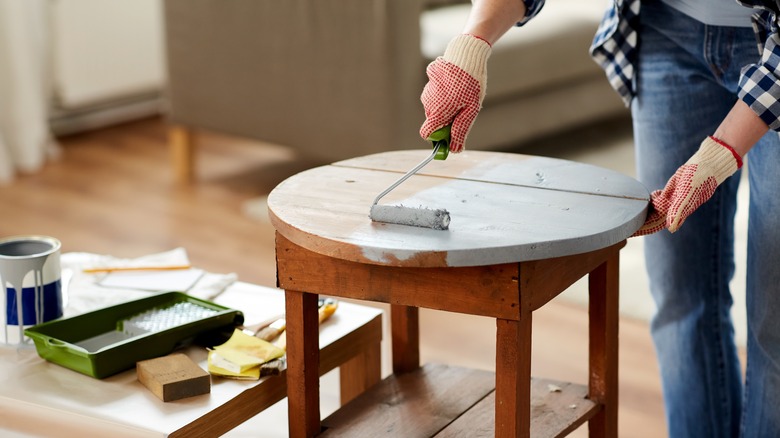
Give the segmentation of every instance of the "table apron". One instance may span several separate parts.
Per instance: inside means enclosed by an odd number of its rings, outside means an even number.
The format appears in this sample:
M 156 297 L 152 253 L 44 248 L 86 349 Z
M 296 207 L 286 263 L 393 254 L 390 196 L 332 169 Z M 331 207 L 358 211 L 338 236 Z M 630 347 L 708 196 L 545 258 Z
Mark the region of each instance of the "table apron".
M 537 309 L 556 296 L 577 280 L 595 269 L 623 246 L 625 242 L 589 253 L 544 260 L 484 266 L 433 268 L 415 268 L 357 263 L 320 254 L 302 247 L 277 234 L 276 244 L 277 264 L 277 286 L 283 289 L 355 299 L 449 311 L 518 321 L 522 307 L 529 306 L 531 310 Z

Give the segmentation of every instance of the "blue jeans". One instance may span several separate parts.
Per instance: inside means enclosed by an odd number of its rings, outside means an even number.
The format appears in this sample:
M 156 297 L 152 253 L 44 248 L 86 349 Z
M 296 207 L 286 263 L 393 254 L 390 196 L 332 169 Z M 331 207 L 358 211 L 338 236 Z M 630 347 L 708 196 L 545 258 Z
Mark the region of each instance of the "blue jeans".
M 658 308 L 650 326 L 660 367 L 670 437 L 780 437 L 780 137 L 771 130 L 747 155 L 750 189 L 747 274 L 748 359 L 744 386 L 734 338 L 734 331 L 730 313 L 733 299 L 728 285 L 734 274 L 734 221 L 740 172 L 725 181 L 710 200 L 688 218 L 676 234 L 663 231 L 645 238 L 645 254 L 651 292 Z M 709 27 L 654 0 L 642 1 L 637 90 L 638 96 L 632 103 L 638 177 L 650 190 L 662 188 L 674 171 L 696 152 L 702 140 L 713 132 L 735 103 L 740 68 L 760 59 L 752 28 Z

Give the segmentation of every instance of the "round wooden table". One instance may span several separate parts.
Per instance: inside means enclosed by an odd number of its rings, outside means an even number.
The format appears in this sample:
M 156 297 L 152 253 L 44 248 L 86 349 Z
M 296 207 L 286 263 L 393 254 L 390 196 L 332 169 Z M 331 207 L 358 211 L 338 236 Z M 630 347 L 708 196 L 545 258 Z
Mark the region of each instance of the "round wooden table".
M 633 178 L 610 170 L 564 160 L 505 153 L 471 151 L 432 162 L 381 200 L 382 204 L 448 209 L 452 220 L 448 231 L 372 222 L 368 215 L 374 197 L 431 152 L 422 150 L 389 152 L 346 160 L 298 173 L 278 185 L 268 197 L 269 214 L 277 232 L 277 284 L 286 291 L 290 436 L 314 436 L 323 430 L 336 436 L 360 435 L 362 427 L 355 417 L 376 418 L 367 401 L 381 402 L 376 394 L 343 408 L 320 424 L 318 401 L 317 294 L 391 303 L 393 374 L 376 392 L 387 396 L 388 387 L 399 389 L 399 379 L 422 379 L 411 386 L 447 384 L 437 380 L 437 375 L 458 374 L 454 369 L 427 370 L 419 364 L 418 307 L 422 307 L 494 317 L 497 322 L 497 349 L 495 387 L 475 390 L 473 404 L 468 404 L 443 424 L 438 412 L 427 424 L 414 424 L 414 436 L 431 436 L 446 427 L 476 427 L 471 417 L 484 414 L 486 402 L 492 405 L 487 417 L 497 436 L 560 436 L 589 420 L 591 432 L 600 436 L 617 436 L 617 303 L 619 250 L 644 221 L 650 194 Z M 550 400 L 544 383 L 530 378 L 531 313 L 588 273 L 590 296 L 590 378 L 587 386 L 566 385 L 558 401 Z M 414 402 L 427 406 L 452 403 L 445 391 L 433 391 Z M 582 394 L 584 402 L 556 406 Z M 541 402 L 547 415 L 536 415 Z

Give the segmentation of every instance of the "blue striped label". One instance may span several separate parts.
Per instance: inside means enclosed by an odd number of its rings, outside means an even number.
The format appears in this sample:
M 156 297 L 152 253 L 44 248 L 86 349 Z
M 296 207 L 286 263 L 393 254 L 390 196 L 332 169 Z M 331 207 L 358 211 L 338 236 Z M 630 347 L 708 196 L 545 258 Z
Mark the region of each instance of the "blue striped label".
M 61 286 L 60 279 L 44 285 L 42 299 L 36 300 L 35 287 L 24 287 L 22 290 L 22 304 L 23 326 L 33 325 L 52 320 L 61 317 L 63 313 L 63 306 Z M 10 287 L 6 289 L 6 320 L 8 325 L 18 325 L 18 304 L 16 290 Z M 40 320 L 37 319 L 40 314 Z

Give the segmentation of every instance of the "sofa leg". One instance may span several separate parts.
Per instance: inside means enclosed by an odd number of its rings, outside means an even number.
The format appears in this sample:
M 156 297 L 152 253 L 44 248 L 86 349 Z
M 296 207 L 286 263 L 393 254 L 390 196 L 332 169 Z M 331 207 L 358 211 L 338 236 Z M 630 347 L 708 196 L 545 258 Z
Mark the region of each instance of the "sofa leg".
M 195 133 L 194 129 L 179 125 L 171 125 L 168 130 L 168 140 L 172 158 L 174 175 L 176 182 L 180 184 L 189 184 L 194 181 L 195 173 L 195 160 L 196 146 Z

